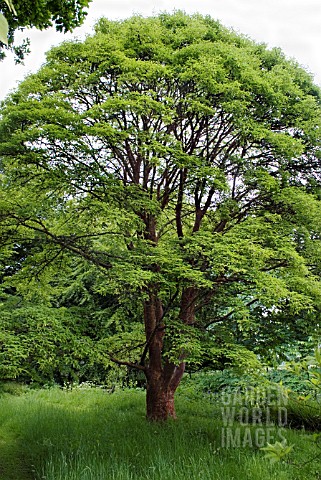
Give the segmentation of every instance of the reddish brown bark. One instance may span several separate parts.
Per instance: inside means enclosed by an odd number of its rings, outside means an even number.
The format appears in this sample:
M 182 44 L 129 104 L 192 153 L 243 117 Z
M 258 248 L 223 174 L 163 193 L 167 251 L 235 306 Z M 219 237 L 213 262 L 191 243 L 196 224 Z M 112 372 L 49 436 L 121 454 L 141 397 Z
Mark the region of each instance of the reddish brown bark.
M 170 363 L 166 363 L 160 376 L 154 375 L 154 372 L 150 371 L 147 377 L 146 408 L 147 418 L 152 421 L 163 421 L 169 418 L 176 418 L 174 395 L 182 377 L 184 372 L 185 366 L 184 361 L 178 366 Z
M 179 317 L 185 325 L 192 325 L 195 320 L 195 304 L 197 297 L 198 293 L 198 289 L 195 287 L 188 287 L 183 290 L 181 299 L 180 312 Z
M 175 392 L 168 388 L 166 388 L 162 379 L 154 380 L 149 379 L 147 383 L 146 400 L 146 413 L 148 420 L 155 421 L 163 421 L 168 419 L 169 417 L 176 418 L 175 406 L 174 401 L 174 394 Z
M 161 302 L 157 294 L 151 294 L 145 303 L 144 310 L 145 329 L 147 342 L 148 360 L 145 370 L 147 381 L 147 390 L 146 399 L 147 419 L 154 421 L 163 421 L 169 418 L 176 418 L 174 395 L 183 375 L 185 369 L 184 356 L 183 351 L 181 357 L 182 362 L 178 365 L 163 359 L 163 345 L 165 332 L 165 328 L 163 320 L 163 310 Z M 183 293 L 181 298 L 180 319 L 186 324 L 191 324 L 194 322 L 195 310 L 195 302 L 197 291 L 195 288 L 186 288 Z
M 145 331 L 146 335 L 148 350 L 148 365 L 146 366 L 147 390 L 146 396 L 147 418 L 150 420 L 165 420 L 170 416 L 175 416 L 174 402 L 174 398 L 164 380 L 164 371 L 162 361 L 162 354 L 164 333 L 163 316 L 163 310 L 161 302 L 156 294 L 151 294 L 145 303 L 144 308 Z

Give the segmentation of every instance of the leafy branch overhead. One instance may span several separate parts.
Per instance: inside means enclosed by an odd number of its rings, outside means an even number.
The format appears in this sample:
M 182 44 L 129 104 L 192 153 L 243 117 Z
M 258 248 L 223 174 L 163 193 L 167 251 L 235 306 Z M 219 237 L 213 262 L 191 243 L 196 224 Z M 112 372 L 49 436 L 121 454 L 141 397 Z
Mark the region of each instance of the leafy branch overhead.
M 1 12 L 0 14 L 0 41 L 6 45 L 8 45 L 8 40 L 9 26 L 6 18 Z M 11 13 L 17 15 L 17 14 L 11 0 L 4 0 L 9 9 Z
M 5 49 L 10 49 L 14 51 L 17 62 L 22 61 L 28 50 L 29 43 L 27 39 L 20 45 L 14 45 L 14 35 L 17 30 L 22 30 L 27 27 L 35 27 L 41 30 L 46 29 L 51 26 L 55 25 L 57 31 L 71 31 L 82 23 L 86 15 L 86 10 L 91 0 L 75 0 L 69 1 L 65 0 L 48 2 L 44 0 L 31 1 L 19 0 L 0 0 L 0 7 L 1 11 L 0 16 L 0 59 L 5 58 Z
M 96 287 L 101 295 L 111 294 L 137 303 L 144 328 L 145 340 L 142 345 L 141 330 L 137 338 L 135 356 L 112 355 L 114 360 L 143 371 L 147 377 L 148 417 L 157 419 L 175 416 L 173 397 L 187 363 L 211 362 L 211 352 L 224 351 L 223 345 L 241 344 L 253 348 L 252 336 L 260 338 L 268 330 L 269 340 L 282 317 L 289 334 L 295 329 L 290 319 L 301 312 L 310 313 L 321 306 L 320 271 L 320 235 L 321 215 L 319 191 L 321 177 L 320 150 L 321 95 L 308 74 L 276 49 L 270 50 L 228 30 L 209 17 L 191 16 L 179 12 L 145 19 L 137 16 L 121 22 L 99 21 L 94 35 L 81 42 L 67 42 L 49 52 L 46 63 L 38 73 L 27 78 L 4 104 L 0 126 L 0 151 L 2 166 L 0 198 L 1 241 L 8 257 L 28 238 L 32 245 L 31 254 L 9 280 L 22 286 L 29 275 L 40 284 L 49 267 L 71 256 L 93 265 L 99 279 Z

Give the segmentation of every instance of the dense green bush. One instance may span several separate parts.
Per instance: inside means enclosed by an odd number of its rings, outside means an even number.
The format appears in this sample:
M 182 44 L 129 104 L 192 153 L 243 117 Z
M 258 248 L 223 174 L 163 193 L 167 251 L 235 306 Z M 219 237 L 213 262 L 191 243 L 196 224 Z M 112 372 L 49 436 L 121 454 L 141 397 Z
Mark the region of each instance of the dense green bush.
M 207 396 L 215 403 L 223 401 L 230 395 L 233 400 L 237 399 L 237 404 L 261 408 L 263 422 L 268 421 L 278 424 L 279 406 L 285 407 L 287 425 L 293 428 L 303 428 L 307 430 L 321 431 L 321 387 L 320 378 L 321 374 L 320 353 L 316 350 L 314 355 L 305 358 L 300 362 L 292 363 L 290 368 L 285 365 L 279 368 L 243 373 L 236 369 L 198 373 L 185 376 L 179 390 L 182 395 L 195 399 L 202 396 Z M 249 421 L 251 421 L 252 410 L 248 409 Z M 271 392 L 273 398 L 278 399 L 270 404 Z M 238 419 L 237 413 L 234 419 Z
M 299 395 L 307 395 L 311 392 L 311 388 L 308 383 L 308 372 L 292 372 L 285 368 L 279 368 L 277 369 L 270 369 L 266 372 L 265 376 L 270 382 L 274 383 L 281 384 L 288 389 L 295 393 Z
M 212 396 L 214 400 L 225 392 L 239 392 L 241 393 L 245 391 L 247 387 L 254 388 L 258 386 L 262 386 L 262 378 L 266 384 L 268 382 L 262 374 L 262 372 L 242 373 L 240 370 L 231 368 L 231 369 L 193 373 L 184 377 L 179 388 L 180 393 L 193 397 L 198 397 L 203 395 Z

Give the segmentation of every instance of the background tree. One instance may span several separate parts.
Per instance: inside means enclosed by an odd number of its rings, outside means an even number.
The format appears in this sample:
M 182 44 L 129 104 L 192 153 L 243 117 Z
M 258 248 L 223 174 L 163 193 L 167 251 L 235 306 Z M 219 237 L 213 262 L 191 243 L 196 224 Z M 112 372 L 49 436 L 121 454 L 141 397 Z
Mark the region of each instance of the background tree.
M 123 349 L 120 338 L 129 345 L 136 341 L 138 332 L 143 336 L 135 305 L 127 301 L 122 303 L 115 295 L 99 294 L 100 283 L 95 266 L 89 264 L 80 257 L 64 256 L 63 262 L 52 263 L 42 270 L 41 282 L 36 282 L 35 288 L 31 287 L 32 277 L 38 278 L 44 265 L 35 266 L 35 257 L 42 254 L 42 242 L 33 242 L 32 238 L 25 236 L 20 244 L 15 244 L 10 256 L 3 251 L 0 257 L 0 383 L 15 380 L 19 382 L 41 385 L 55 383 L 61 385 L 88 382 L 115 388 L 115 383 L 119 386 L 128 386 L 137 376 L 128 371 L 125 366 L 119 366 L 111 361 L 106 350 L 107 340 L 109 349 Z M 26 273 L 28 262 L 32 268 L 32 273 Z
M 44 268 L 60 261 L 67 252 L 97 267 L 97 291 L 102 295 L 111 293 L 134 303 L 143 320 L 145 339 L 137 331 L 137 342 L 123 343 L 129 353 L 106 343 L 112 361 L 143 371 L 147 382 L 147 418 L 160 421 L 175 415 L 174 396 L 187 362 L 200 363 L 222 339 L 221 333 L 232 317 L 238 331 L 248 332 L 259 324 L 257 310 L 260 306 L 266 312 L 285 309 L 292 313 L 311 310 L 320 303 L 319 261 L 320 241 L 320 204 L 316 193 L 320 180 L 320 90 L 313 85 L 310 76 L 276 49 L 270 50 L 226 29 L 209 17 L 179 13 L 145 19 L 136 17 L 120 22 L 99 21 L 95 35 L 84 42 L 67 42 L 49 52 L 45 67 L 22 83 L 18 91 L 10 96 L 3 107 L 0 129 L 2 172 L 0 203 L 3 248 L 7 255 L 27 236 L 43 247 L 23 264 L 18 278 L 34 275 L 27 288 L 40 286 Z M 228 347 L 238 337 L 232 327 L 223 340 Z M 18 289 L 26 288 L 25 281 L 17 281 Z
M 57 31 L 64 32 L 72 31 L 76 27 L 81 25 L 86 15 L 86 10 L 91 0 L 74 0 L 70 1 L 64 0 L 51 0 L 53 1 L 39 0 L 34 1 L 26 0 L 1 0 L 0 3 L 0 37 L 0 60 L 4 58 L 6 48 L 14 51 L 17 62 L 22 61 L 25 55 L 28 51 L 29 42 L 27 38 L 21 45 L 14 45 L 14 35 L 17 30 L 22 30 L 26 27 L 35 27 L 41 30 L 46 29 L 54 25 Z

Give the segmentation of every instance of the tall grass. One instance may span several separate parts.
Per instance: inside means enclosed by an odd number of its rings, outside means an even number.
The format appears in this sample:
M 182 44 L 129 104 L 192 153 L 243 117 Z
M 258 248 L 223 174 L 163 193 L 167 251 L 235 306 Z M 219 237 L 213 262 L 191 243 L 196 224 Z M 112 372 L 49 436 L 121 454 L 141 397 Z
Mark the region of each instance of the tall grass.
M 29 392 L 20 396 L 3 395 L 0 400 L 0 480 L 184 480 L 188 479 L 215 480 L 289 480 L 321 479 L 321 468 L 318 460 L 308 461 L 317 455 L 318 450 L 307 433 L 289 430 L 285 433 L 289 443 L 295 445 L 292 461 L 298 465 L 284 463 L 271 465 L 257 447 L 224 448 L 221 437 L 222 431 L 222 417 L 219 406 L 203 399 L 195 401 L 179 396 L 177 402 L 179 420 L 160 425 L 147 423 L 144 414 L 144 392 L 136 391 L 117 392 L 110 394 L 98 389 L 65 391 L 50 389 Z

